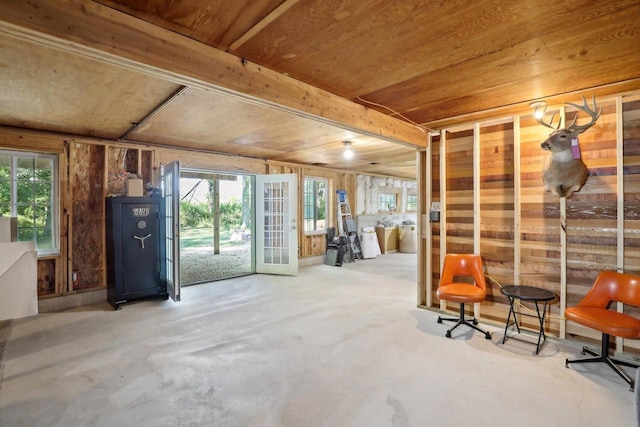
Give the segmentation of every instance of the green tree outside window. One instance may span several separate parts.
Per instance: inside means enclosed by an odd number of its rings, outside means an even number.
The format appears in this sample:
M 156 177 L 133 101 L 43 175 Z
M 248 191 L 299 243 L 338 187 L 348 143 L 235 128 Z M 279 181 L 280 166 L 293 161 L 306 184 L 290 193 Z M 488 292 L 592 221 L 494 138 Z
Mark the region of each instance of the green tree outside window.
M 39 254 L 52 254 L 58 252 L 56 233 L 57 226 L 55 213 L 56 199 L 55 185 L 57 162 L 56 156 L 36 153 L 24 153 L 0 151 L 0 213 L 4 216 L 14 216 L 18 218 L 18 241 L 34 241 Z
M 305 232 L 324 230 L 326 228 L 327 208 L 326 200 L 328 183 L 326 179 L 312 178 L 305 178 L 304 183 L 304 228 Z

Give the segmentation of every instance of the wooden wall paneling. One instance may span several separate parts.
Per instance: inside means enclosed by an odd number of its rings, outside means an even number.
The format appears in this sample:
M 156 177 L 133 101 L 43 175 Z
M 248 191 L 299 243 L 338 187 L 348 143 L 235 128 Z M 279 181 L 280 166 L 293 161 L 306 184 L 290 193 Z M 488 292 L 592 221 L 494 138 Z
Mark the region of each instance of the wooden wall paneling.
M 561 262 L 562 254 L 560 216 L 560 202 L 558 197 L 544 191 L 542 173 L 549 154 L 541 149 L 540 145 L 548 136 L 550 130 L 536 123 L 531 115 L 519 117 L 519 128 L 520 140 L 518 148 L 520 152 L 519 162 L 520 166 L 519 180 L 520 184 L 519 194 L 520 206 L 519 218 L 520 222 L 520 235 L 519 284 L 541 287 L 550 290 L 560 297 L 561 291 Z M 547 323 L 552 334 L 559 334 L 559 324 Z M 550 308 L 551 313 L 560 314 L 560 308 L 553 303 Z M 529 319 L 524 319 L 527 326 L 533 325 Z
M 617 184 L 616 182 L 617 206 L 616 212 L 617 214 L 617 243 L 616 241 L 617 253 L 616 259 L 617 263 L 617 271 L 620 272 L 624 271 L 624 171 L 624 133 L 623 135 L 624 120 L 622 104 L 622 97 L 618 96 L 615 100 L 615 108 L 616 116 L 615 120 L 616 126 L 616 170 Z M 617 351 L 624 351 L 624 346 L 626 339 L 619 337 L 615 337 L 615 346 Z M 623 303 L 617 301 L 616 306 L 617 312 L 623 313 L 625 308 Z
M 572 306 L 579 302 L 589 290 L 599 272 L 603 270 L 616 270 L 618 263 L 618 249 L 617 242 L 618 224 L 617 215 L 618 195 L 616 166 L 617 162 L 616 142 L 617 138 L 615 101 L 598 102 L 602 109 L 602 113 L 596 124 L 580 136 L 580 146 L 583 159 L 589 170 L 589 176 L 583 188 L 566 200 L 566 237 L 567 241 L 566 298 L 563 302 L 561 294 L 561 305 Z M 575 109 L 568 107 L 566 114 L 569 119 L 575 114 Z M 571 334 L 575 325 L 568 322 L 566 332 Z
M 479 141 L 479 164 L 473 169 L 477 171 L 480 216 L 482 220 L 478 227 L 479 236 L 478 241 L 480 247 L 478 251 L 482 256 L 488 278 L 487 285 L 488 296 L 482 306 L 484 315 L 493 319 L 502 321 L 506 319 L 509 307 L 508 300 L 500 292 L 500 286 L 513 285 L 514 254 L 514 123 L 510 121 L 502 124 L 478 126 L 477 132 Z
M 39 258 L 37 264 L 37 284 L 38 298 L 56 295 L 57 291 L 57 256 L 52 258 Z
M 640 275 L 640 95 L 620 98 L 620 117 L 622 124 L 619 130 L 621 138 L 621 150 L 623 154 L 622 166 L 623 174 L 622 178 L 624 207 L 620 218 L 624 225 L 622 236 L 623 252 L 620 261 L 625 272 L 632 274 Z M 636 340 L 625 340 L 621 343 L 616 341 L 618 351 L 636 350 L 640 349 L 640 343 Z M 622 309 L 627 313 L 640 318 L 640 308 L 626 305 Z
M 127 160 L 127 154 L 133 151 L 126 148 L 114 146 L 105 146 L 106 153 L 107 169 L 107 195 L 126 196 L 127 192 L 126 182 L 127 180 L 127 172 L 130 172 L 129 168 L 130 166 Z
M 143 180 L 143 185 L 145 185 L 145 193 L 146 191 L 146 184 L 148 183 L 155 187 L 158 186 L 159 183 L 155 181 L 153 162 L 153 156 L 154 152 L 150 150 L 141 150 L 139 158 L 139 165 L 138 172 Z
M 0 146 L 7 149 L 26 150 L 55 153 L 61 154 L 65 152 L 65 145 L 66 137 L 63 135 L 45 134 L 41 132 L 0 126 Z
M 319 234 L 314 234 L 305 236 L 305 247 L 302 252 L 301 257 L 305 257 L 323 255 L 326 249 L 326 233 L 321 233 Z
M 104 146 L 98 145 L 73 142 L 71 146 L 71 180 L 70 184 L 72 205 L 71 213 L 70 252 L 71 261 L 72 291 L 101 287 L 105 286 L 104 279 L 104 188 L 103 184 L 106 164 Z M 75 272 L 76 280 L 72 280 Z
M 139 173 L 139 149 L 127 149 L 125 152 L 123 169 L 131 173 L 135 174 Z
M 548 130 L 533 120 L 532 116 L 522 116 L 520 122 L 520 135 L 521 169 L 520 173 L 521 191 L 521 284 L 544 287 L 558 294 L 560 286 L 560 215 L 559 198 L 544 191 L 542 184 L 542 174 L 547 154 L 540 148 L 540 144 L 548 135 Z
M 473 188 L 474 176 L 473 153 L 473 129 L 464 131 L 447 133 L 446 148 L 446 204 L 443 208 L 446 212 L 446 253 L 474 253 L 474 193 Z
M 69 141 L 64 141 L 64 152 L 58 156 L 59 165 L 59 194 L 59 239 L 59 254 L 57 258 L 56 269 L 56 295 L 62 294 L 70 289 L 68 277 L 69 262 L 68 261 L 69 252 L 70 218 L 70 212 L 72 207 L 70 181 L 70 167 L 69 163 L 70 155 L 70 145 Z
M 480 224 L 481 220 L 480 213 L 480 146 L 480 123 L 474 123 L 473 132 L 473 201 L 473 253 L 477 254 L 481 253 L 480 246 Z M 480 318 L 481 316 L 480 308 L 481 304 L 476 302 L 473 306 L 474 318 Z M 491 305 L 493 298 L 490 297 L 482 303 L 485 307 Z
M 444 257 L 447 252 L 447 220 L 448 216 L 447 203 L 447 142 L 448 138 L 447 131 L 442 131 L 440 136 L 439 153 L 439 185 L 440 192 L 439 196 L 441 209 L 439 216 L 440 221 L 438 225 L 439 243 L 438 273 L 438 282 L 443 268 Z M 439 307 L 441 310 L 445 310 L 447 306 L 446 301 L 440 300 Z M 434 284 L 436 294 L 437 292 L 437 284 Z
M 429 211 L 432 199 L 431 176 L 431 171 L 429 167 L 432 158 L 431 153 L 431 148 L 433 144 L 432 137 L 430 134 L 427 146 L 424 150 L 418 150 L 416 154 L 417 170 L 417 186 L 418 204 L 417 208 L 418 220 L 418 254 L 417 273 L 418 283 L 417 296 L 418 306 L 423 307 L 431 307 L 432 303 L 431 284 L 432 269 L 431 226 L 429 222 Z
M 623 263 L 625 272 L 640 275 L 640 95 L 623 97 L 622 112 L 623 124 L 622 128 L 623 136 L 624 204 L 624 256 Z
M 221 172 L 228 172 L 240 174 L 262 174 L 267 173 L 267 165 L 264 160 L 219 154 L 210 153 L 192 150 L 183 150 L 171 148 L 162 148 L 158 147 L 154 149 L 154 168 L 159 168 L 160 164 L 165 165 L 174 160 L 179 160 L 182 168 L 201 170 L 207 170 Z M 157 175 L 157 170 L 154 170 Z
M 441 233 L 441 221 L 432 221 L 429 217 L 429 226 L 428 233 L 430 233 L 430 242 L 428 242 L 431 252 L 431 256 L 428 260 L 430 267 L 431 274 L 429 280 L 428 292 L 431 296 L 431 303 L 430 307 L 438 307 L 439 303 L 436 296 L 436 292 L 441 270 L 441 241 L 440 237 Z M 436 135 L 432 137 L 430 147 L 430 158 L 427 159 L 430 169 L 431 203 L 436 202 L 441 202 L 441 135 Z M 431 204 L 426 208 L 431 212 Z M 443 130 L 442 134 L 446 133 Z
M 446 213 L 445 224 L 445 232 L 446 250 L 442 253 L 471 253 L 475 251 L 474 242 L 474 133 L 472 129 L 446 133 L 446 150 L 444 154 L 446 183 L 444 191 L 446 196 L 443 209 Z M 458 304 L 446 303 L 447 309 L 454 311 L 460 309 Z M 474 306 L 464 308 L 471 314 Z
M 579 338 L 599 340 L 598 332 L 566 322 L 563 318 L 564 307 L 576 304 L 591 287 L 596 276 L 602 269 L 614 269 L 621 263 L 628 272 L 640 275 L 640 140 L 640 94 L 621 96 L 621 107 L 614 98 L 597 101 L 604 111 L 597 123 L 579 137 L 582 156 L 590 172 L 589 178 L 581 190 L 568 199 L 562 199 L 544 190 L 542 173 L 550 153 L 541 150 L 540 143 L 548 137 L 549 129 L 539 125 L 531 115 L 516 116 L 513 121 L 493 122 L 480 125 L 480 165 L 472 165 L 472 131 L 445 132 L 436 144 L 432 141 L 430 155 L 431 159 L 432 201 L 442 201 L 441 225 L 431 224 L 432 282 L 429 292 L 434 296 L 441 267 L 441 253 L 462 251 L 470 252 L 476 242 L 473 209 L 475 196 L 472 181 L 478 179 L 472 171 L 478 171 L 480 182 L 480 246 L 490 277 L 497 276 L 504 282 L 542 287 L 555 293 L 559 297 L 550 305 L 545 327 L 548 334 L 562 337 L 566 334 Z M 482 317 L 503 320 L 508 308 L 506 299 L 497 302 L 493 294 L 493 300 L 482 306 Z M 548 112 L 558 111 L 571 120 L 576 113 L 575 107 L 551 107 Z M 617 350 L 640 349 L 640 344 L 633 340 L 626 340 Z M 624 311 L 640 315 L 640 308 L 624 306 Z M 528 327 L 536 328 L 535 320 L 523 319 Z M 439 158 L 439 150 L 447 156 L 445 160 Z M 439 306 L 434 297 L 431 307 Z
M 514 247 L 513 262 L 514 260 L 513 281 L 513 285 L 520 285 L 521 251 L 521 162 L 521 153 L 520 116 L 514 116 L 513 121 L 513 141 L 514 171 L 513 175 L 514 185 L 513 199 L 514 219 L 513 241 Z

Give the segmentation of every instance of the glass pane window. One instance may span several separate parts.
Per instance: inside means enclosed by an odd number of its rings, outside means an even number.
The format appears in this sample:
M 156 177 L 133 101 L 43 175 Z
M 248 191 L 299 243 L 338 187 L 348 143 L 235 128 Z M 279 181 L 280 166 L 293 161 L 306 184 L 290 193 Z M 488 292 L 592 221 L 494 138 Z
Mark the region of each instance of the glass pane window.
M 57 231 L 57 198 L 56 194 L 57 170 L 57 156 L 47 154 L 0 151 L 0 213 L 4 216 L 13 216 L 18 218 L 18 241 L 34 241 L 39 255 L 58 253 Z
M 415 194 L 410 194 L 408 195 L 407 196 L 407 200 L 406 211 L 417 211 L 417 195 Z
M 397 203 L 397 193 L 384 193 L 380 192 L 379 195 L 379 202 L 378 211 L 391 211 L 396 209 Z
M 304 228 L 305 232 L 324 230 L 326 228 L 327 212 L 327 205 L 326 201 L 328 181 L 324 179 L 314 178 L 305 178 L 304 185 Z

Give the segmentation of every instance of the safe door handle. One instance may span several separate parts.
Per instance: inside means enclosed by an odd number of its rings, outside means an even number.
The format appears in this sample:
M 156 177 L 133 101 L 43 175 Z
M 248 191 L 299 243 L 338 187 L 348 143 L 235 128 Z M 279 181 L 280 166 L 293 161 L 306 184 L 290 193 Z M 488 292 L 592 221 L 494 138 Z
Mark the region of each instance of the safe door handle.
M 151 236 L 151 234 L 147 234 L 147 235 L 142 237 L 133 235 L 134 240 L 135 239 L 140 240 L 141 244 L 141 248 L 144 249 L 145 249 L 145 245 L 144 243 L 145 239 L 146 239 Z

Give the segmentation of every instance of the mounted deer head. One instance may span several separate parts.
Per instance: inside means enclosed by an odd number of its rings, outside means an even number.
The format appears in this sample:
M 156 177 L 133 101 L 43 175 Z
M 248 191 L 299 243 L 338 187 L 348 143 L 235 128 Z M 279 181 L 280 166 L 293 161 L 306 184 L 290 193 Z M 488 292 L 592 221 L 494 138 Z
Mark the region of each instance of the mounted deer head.
M 559 118 L 557 126 L 552 125 L 556 114 L 554 113 L 548 123 L 544 121 L 544 114 L 546 107 L 542 110 L 543 115 L 535 120 L 540 124 L 554 130 L 541 145 L 542 150 L 551 151 L 549 162 L 543 173 L 543 180 L 546 190 L 561 197 L 569 197 L 575 192 L 579 190 L 586 181 L 589 171 L 579 155 L 578 136 L 595 124 L 601 113 L 601 109 L 597 108 L 595 96 L 593 98 L 593 110 L 589 108 L 587 101 L 583 96 L 583 106 L 567 102 L 567 104 L 575 107 L 580 111 L 587 113 L 592 118 L 588 124 L 576 125 L 578 115 L 575 116 L 572 122 L 568 127 L 560 129 L 562 119 Z

